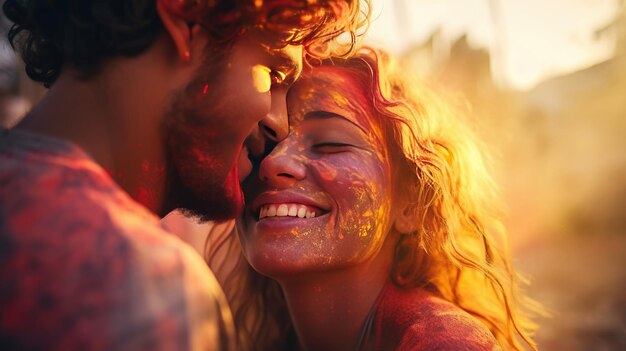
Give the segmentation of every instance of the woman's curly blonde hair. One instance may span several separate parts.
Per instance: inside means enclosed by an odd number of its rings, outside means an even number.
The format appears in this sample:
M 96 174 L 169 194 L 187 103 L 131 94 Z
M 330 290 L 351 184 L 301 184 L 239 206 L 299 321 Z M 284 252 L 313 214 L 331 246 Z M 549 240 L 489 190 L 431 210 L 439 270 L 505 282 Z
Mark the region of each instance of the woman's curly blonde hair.
M 535 325 L 528 316 L 541 308 L 520 291 L 518 285 L 523 281 L 512 267 L 505 228 L 501 220 L 503 216 L 499 194 L 488 167 L 488 152 L 473 132 L 468 119 L 450 103 L 445 101 L 422 82 L 409 79 L 410 75 L 384 52 L 364 47 L 352 59 L 321 62 L 350 70 L 369 94 L 375 110 L 373 114 L 383 128 L 392 155 L 398 193 L 409 196 L 414 217 L 418 229 L 409 235 L 403 235 L 397 245 L 390 279 L 398 286 L 407 288 L 420 287 L 434 291 L 485 323 L 503 347 L 518 350 L 528 348 L 537 349 L 531 338 Z

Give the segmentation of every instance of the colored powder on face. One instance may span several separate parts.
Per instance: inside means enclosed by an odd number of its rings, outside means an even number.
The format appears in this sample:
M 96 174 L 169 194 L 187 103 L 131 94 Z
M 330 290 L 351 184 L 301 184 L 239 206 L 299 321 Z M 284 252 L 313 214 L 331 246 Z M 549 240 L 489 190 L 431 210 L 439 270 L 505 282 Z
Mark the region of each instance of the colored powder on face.
M 340 107 L 341 107 L 345 108 L 350 106 L 350 103 L 347 97 L 336 91 L 331 91 L 330 94 L 330 98 L 332 99 L 332 103 Z
M 209 87 L 209 85 L 207 84 L 205 84 L 202 89 L 202 94 L 205 95 L 207 94 Z
M 311 161 L 312 164 L 314 164 L 318 171 L 319 176 L 324 180 L 327 181 L 332 181 L 336 178 L 338 173 L 337 169 L 333 166 L 327 164 L 327 163 L 320 161 Z
M 207 166 L 213 169 L 217 167 L 216 166 L 213 158 L 208 155 L 198 148 L 194 147 L 190 149 L 192 150 L 191 151 L 198 164 L 200 164 L 204 166 Z
M 309 234 L 308 231 L 304 230 L 303 230 L 300 228 L 293 228 L 290 232 L 291 235 L 296 238 L 299 238 L 307 236 Z
M 228 198 L 234 199 L 236 198 L 238 202 L 243 202 L 243 196 L 241 193 L 241 189 L 239 185 L 239 177 L 238 173 L 239 173 L 237 164 L 235 167 L 229 171 L 224 183 L 224 192 Z M 243 203 L 239 204 L 243 206 Z
M 365 223 L 363 223 L 363 225 L 359 227 L 359 237 L 363 238 L 368 236 L 369 231 L 373 228 L 372 223 L 369 221 Z
M 137 200 L 140 203 L 149 208 L 152 208 L 156 202 L 154 198 L 151 193 L 146 187 L 140 186 L 133 195 L 133 198 Z

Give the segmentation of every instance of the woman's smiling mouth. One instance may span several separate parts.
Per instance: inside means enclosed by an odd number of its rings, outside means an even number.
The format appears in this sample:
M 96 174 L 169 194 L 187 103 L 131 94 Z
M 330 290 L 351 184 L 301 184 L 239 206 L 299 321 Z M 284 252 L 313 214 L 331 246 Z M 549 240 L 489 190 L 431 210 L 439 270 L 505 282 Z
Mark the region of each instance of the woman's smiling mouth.
M 331 206 L 325 204 L 328 202 L 321 199 L 315 199 L 290 191 L 267 191 L 258 196 L 251 206 L 250 213 L 252 217 L 259 221 L 270 219 L 285 219 L 289 218 L 298 219 L 309 219 L 318 217 L 326 214 L 330 212 Z
M 258 216 L 259 220 L 270 217 L 288 217 L 309 218 L 313 218 L 323 213 L 321 209 L 303 204 L 293 203 L 281 203 L 279 204 L 268 204 L 261 206 Z

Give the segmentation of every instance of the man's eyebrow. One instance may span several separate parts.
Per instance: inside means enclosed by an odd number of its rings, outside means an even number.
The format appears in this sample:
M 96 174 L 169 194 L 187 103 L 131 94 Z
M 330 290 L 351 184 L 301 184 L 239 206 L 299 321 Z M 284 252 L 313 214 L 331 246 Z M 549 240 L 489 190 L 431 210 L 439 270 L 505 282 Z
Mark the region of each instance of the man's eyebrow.
M 342 115 L 333 112 L 321 110 L 317 110 L 308 112 L 304 115 L 304 120 L 319 119 L 325 120 L 323 119 L 339 118 L 352 124 L 359 128 L 364 133 L 368 134 L 364 128 L 353 121 Z
M 280 72 L 286 80 L 282 83 L 287 83 L 292 84 L 296 79 L 296 75 L 300 76 L 299 75 L 302 70 L 302 65 L 295 61 L 292 56 L 291 56 L 282 49 L 276 49 L 271 47 L 270 45 L 262 44 L 264 50 L 271 55 L 271 59 L 268 62 L 264 63 L 266 67 L 275 72 Z
M 274 54 L 279 57 L 278 62 L 271 67 L 273 69 L 281 72 L 286 75 L 286 80 L 284 83 L 290 84 L 294 82 L 299 75 L 302 70 L 302 65 L 293 60 L 291 56 L 286 53 L 281 51 L 278 51 Z

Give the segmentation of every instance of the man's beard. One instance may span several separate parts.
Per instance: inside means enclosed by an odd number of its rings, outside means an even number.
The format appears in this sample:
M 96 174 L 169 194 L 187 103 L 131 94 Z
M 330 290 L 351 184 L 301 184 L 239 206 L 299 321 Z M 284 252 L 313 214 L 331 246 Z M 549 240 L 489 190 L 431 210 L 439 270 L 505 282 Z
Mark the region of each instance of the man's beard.
M 175 93 L 173 104 L 164 117 L 163 133 L 167 147 L 167 177 L 166 204 L 168 210 L 178 209 L 186 215 L 196 217 L 201 221 L 223 221 L 234 218 L 243 210 L 243 198 L 239 184 L 236 155 L 231 157 L 232 165 L 219 164 L 225 160 L 215 159 L 215 155 L 221 154 L 221 149 L 216 140 L 224 140 L 216 136 L 220 133 L 215 122 L 219 117 L 219 111 L 211 111 L 214 115 L 209 115 L 208 109 L 203 107 L 199 101 L 209 102 L 207 106 L 214 105 L 224 97 L 217 95 L 198 96 L 204 85 L 218 82 L 221 77 L 228 50 L 206 53 L 212 59 L 205 59 L 205 64 L 200 67 L 195 79 L 184 89 Z M 204 131 L 205 135 L 199 135 L 197 131 Z M 199 152 L 200 156 L 193 153 Z
M 200 191 L 192 189 L 181 179 L 175 167 L 171 167 L 171 176 L 170 186 L 168 190 L 168 197 L 172 199 L 173 208 L 178 209 L 186 216 L 191 216 L 197 218 L 200 222 L 213 221 L 219 222 L 231 219 L 238 215 L 242 211 L 243 203 L 238 183 L 237 174 L 233 169 L 230 170 L 223 184 L 208 184 Z

